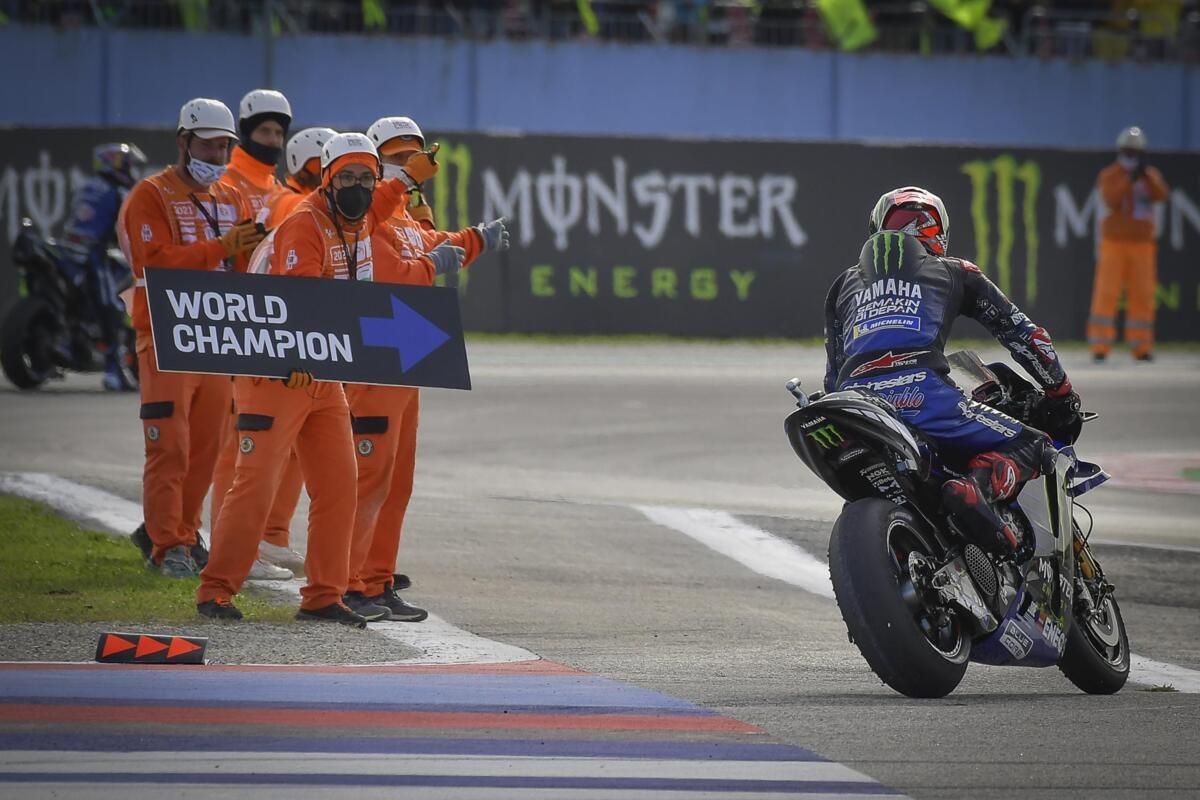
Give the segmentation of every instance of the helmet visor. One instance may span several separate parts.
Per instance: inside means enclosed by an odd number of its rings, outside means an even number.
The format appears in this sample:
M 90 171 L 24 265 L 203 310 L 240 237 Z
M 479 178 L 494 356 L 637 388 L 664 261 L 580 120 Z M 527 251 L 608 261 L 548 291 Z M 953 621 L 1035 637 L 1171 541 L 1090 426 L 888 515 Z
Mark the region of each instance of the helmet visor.
M 917 237 L 928 250 L 938 255 L 945 255 L 945 248 L 942 236 L 942 226 L 935 210 L 927 206 L 911 203 L 894 208 L 885 217 L 882 229 L 897 231 Z

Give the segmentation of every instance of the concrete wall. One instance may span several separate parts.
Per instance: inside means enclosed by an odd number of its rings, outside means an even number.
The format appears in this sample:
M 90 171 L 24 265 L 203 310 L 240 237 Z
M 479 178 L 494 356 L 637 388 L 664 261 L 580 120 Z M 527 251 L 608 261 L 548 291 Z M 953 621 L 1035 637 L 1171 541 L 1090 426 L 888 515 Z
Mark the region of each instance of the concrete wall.
M 490 42 L 438 39 L 312 36 L 278 38 L 270 45 L 256 37 L 158 32 L 79 30 L 9 27 L 0 30 L 0 125 L 124 126 L 171 125 L 180 103 L 195 95 L 217 96 L 233 106 L 245 90 L 269 83 L 289 94 L 299 123 L 361 126 L 386 113 L 409 113 L 430 129 L 602 135 L 947 142 L 1005 146 L 1110 147 L 1118 130 L 1131 123 L 1146 127 L 1155 149 L 1200 149 L 1200 83 L 1195 69 L 1184 66 L 1053 62 L 982 57 L 853 56 L 793 49 L 671 47 L 593 43 Z

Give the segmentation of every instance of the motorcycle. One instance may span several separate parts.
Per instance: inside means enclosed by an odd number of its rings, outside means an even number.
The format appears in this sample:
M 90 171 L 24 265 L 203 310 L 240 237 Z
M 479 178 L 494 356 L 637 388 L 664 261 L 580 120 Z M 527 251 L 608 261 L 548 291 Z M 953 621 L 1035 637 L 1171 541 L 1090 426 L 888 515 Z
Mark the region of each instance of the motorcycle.
M 0 367 L 11 382 L 20 389 L 36 389 L 50 379 L 64 377 L 65 371 L 84 372 L 103 371 L 106 348 L 100 314 L 115 313 L 110 309 L 97 309 L 84 283 L 73 279 L 60 246 L 52 239 L 43 239 L 34 232 L 32 222 L 25 218 L 12 248 L 12 259 L 24 284 L 23 297 L 11 308 L 0 327 Z M 132 379 L 137 377 L 135 333 L 122 313 L 117 327 L 119 339 L 125 350 L 125 367 Z M 132 286 L 132 274 L 121 251 L 114 248 L 107 251 L 109 274 L 114 276 L 118 293 Z
M 1122 688 L 1128 678 L 1130 659 L 1127 632 L 1113 589 L 1088 544 L 1091 525 L 1086 533 L 1076 519 L 1077 498 L 1109 479 L 1103 468 L 1078 458 L 1073 446 L 1079 427 L 1047 449 L 1042 469 L 1002 511 L 1023 542 L 1015 555 L 996 555 L 971 542 L 941 504 L 941 485 L 958 474 L 939 461 L 938 452 L 883 399 L 864 388 L 806 395 L 795 378 L 786 385 L 798 404 L 785 421 L 785 432 L 798 458 L 847 501 L 830 534 L 829 565 L 835 596 L 850 637 L 876 675 L 897 692 L 915 698 L 941 698 L 958 687 L 970 662 L 1007 666 L 1056 667 L 1081 690 L 1093 694 L 1113 694 Z M 951 379 L 973 398 L 1035 428 L 1045 429 L 1044 394 L 1004 364 L 984 364 L 973 352 L 965 351 L 950 355 Z M 1098 418 L 1096 413 L 1084 412 L 1084 423 Z

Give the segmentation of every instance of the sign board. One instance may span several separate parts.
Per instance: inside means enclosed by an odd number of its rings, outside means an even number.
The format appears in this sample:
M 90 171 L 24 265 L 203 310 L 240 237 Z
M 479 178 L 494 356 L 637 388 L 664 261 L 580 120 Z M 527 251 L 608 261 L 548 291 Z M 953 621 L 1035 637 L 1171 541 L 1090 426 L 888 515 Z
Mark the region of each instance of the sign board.
M 835 275 L 854 262 L 867 234 L 867 217 L 876 199 L 886 189 L 915 183 L 942 195 L 951 216 L 950 253 L 973 261 L 1056 340 L 1083 340 L 1092 288 L 1098 229 L 1105 210 L 1094 187 L 1098 171 L 1113 160 L 1114 152 L 994 147 L 883 145 L 842 142 L 737 141 L 555 136 L 496 136 L 439 132 L 441 172 L 425 186 L 439 228 L 454 230 L 502 215 L 510 218 L 512 250 L 484 255 L 461 276 L 462 320 L 471 331 L 578 334 L 648 333 L 714 337 L 814 337 L 822 335 L 822 301 Z M 171 130 L 12 129 L 0 133 L 0 230 L 10 242 L 25 215 L 43 232 L 57 235 L 70 209 L 70 192 L 86 178 L 92 146 L 103 141 L 134 140 L 159 165 L 177 158 Z M 1200 244 L 1200 154 L 1151 152 L 1149 159 L 1171 184 L 1170 198 L 1158 208 L 1158 339 L 1195 341 L 1200 335 L 1200 274 L 1193 263 Z M 0 269 L 0 294 L 13 295 L 12 271 Z M 973 324 L 962 326 L 978 337 L 984 331 Z
M 175 269 L 146 268 L 145 277 L 157 363 L 162 371 L 241 375 L 280 378 L 295 370 L 310 371 L 318 381 L 471 389 L 457 295 L 454 289 L 357 281 Z

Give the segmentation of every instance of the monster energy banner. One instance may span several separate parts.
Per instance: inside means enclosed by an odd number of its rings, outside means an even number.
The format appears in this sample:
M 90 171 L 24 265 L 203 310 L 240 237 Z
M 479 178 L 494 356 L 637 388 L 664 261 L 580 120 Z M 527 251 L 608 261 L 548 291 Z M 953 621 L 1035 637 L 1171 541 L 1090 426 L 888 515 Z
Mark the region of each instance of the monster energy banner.
M 856 259 L 866 235 L 866 217 L 882 190 L 919 184 L 943 196 L 952 219 L 950 252 L 973 261 L 1058 339 L 1082 339 L 1091 291 L 1101 205 L 1094 189 L 1097 172 L 1113 158 L 1110 152 L 879 146 L 845 144 L 465 135 L 442 133 L 441 172 L 426 189 L 440 228 L 459 228 L 501 215 L 511 219 L 513 250 L 479 258 L 460 283 L 464 324 L 468 330 L 552 333 L 659 333 L 698 336 L 819 336 L 825 291 L 835 275 Z M 0 130 L 0 238 L 11 242 L 24 215 L 45 233 L 57 233 L 68 211 L 71 189 L 86 176 L 92 146 L 102 141 L 134 140 L 159 164 L 174 158 L 174 138 L 168 130 Z M 1159 240 L 1158 336 L 1164 339 L 1196 339 L 1200 330 L 1200 278 L 1187 255 L 1200 246 L 1200 154 L 1150 154 L 1172 188 L 1168 201 L 1157 209 Z

